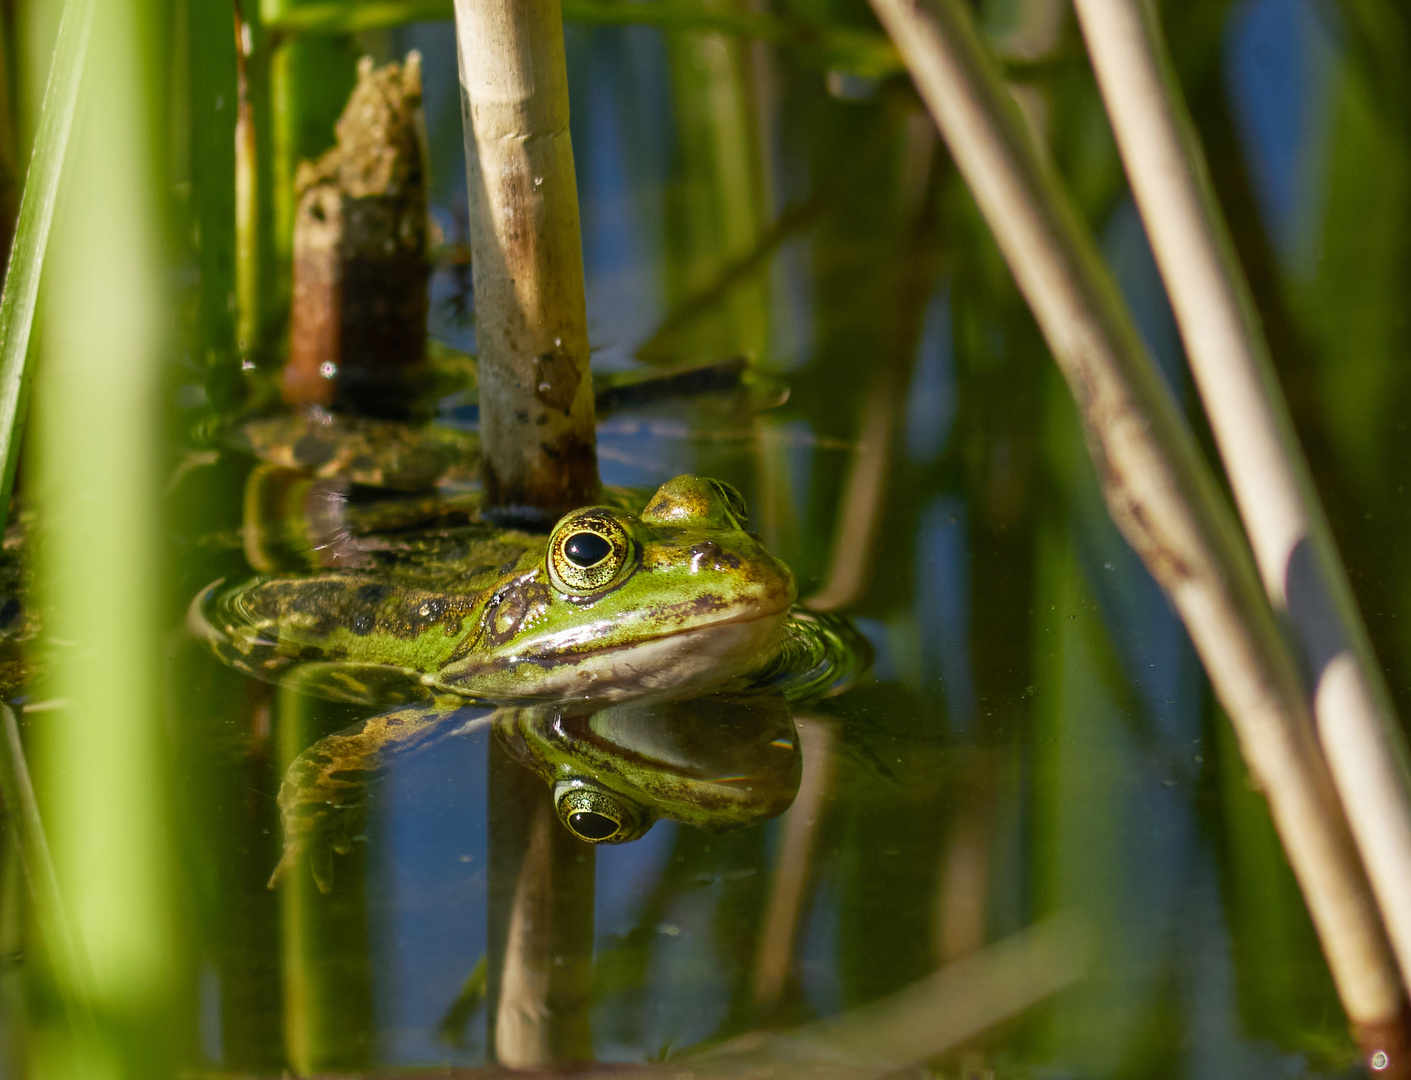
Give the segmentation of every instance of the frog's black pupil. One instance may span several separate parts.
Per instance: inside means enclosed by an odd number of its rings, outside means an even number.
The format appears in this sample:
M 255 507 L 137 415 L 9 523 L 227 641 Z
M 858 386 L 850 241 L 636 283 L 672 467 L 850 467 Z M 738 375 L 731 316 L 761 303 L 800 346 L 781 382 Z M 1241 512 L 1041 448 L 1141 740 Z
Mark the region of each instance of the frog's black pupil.
M 581 568 L 589 568 L 604 560 L 612 552 L 612 545 L 608 540 L 594 533 L 588 532 L 573 533 L 565 543 L 563 550 L 568 559 Z
M 568 821 L 570 826 L 575 833 L 586 840 L 595 841 L 606 840 L 618 831 L 619 823 L 605 815 L 591 811 L 580 811 L 570 814 Z

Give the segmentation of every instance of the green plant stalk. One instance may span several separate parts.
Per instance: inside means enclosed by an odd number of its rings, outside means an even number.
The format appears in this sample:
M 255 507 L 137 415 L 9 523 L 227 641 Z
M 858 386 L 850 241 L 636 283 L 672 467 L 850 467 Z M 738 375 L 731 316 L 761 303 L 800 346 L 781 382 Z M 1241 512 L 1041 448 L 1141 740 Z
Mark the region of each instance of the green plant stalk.
M 680 170 L 667 195 L 667 275 L 671 307 L 715 281 L 723 268 L 755 251 L 765 230 L 767 210 L 764 160 L 755 106 L 755 80 L 749 43 L 717 33 L 670 36 L 666 42 L 679 138 Z M 689 357 L 718 357 L 742 354 L 756 362 L 763 360 L 769 341 L 770 306 L 769 282 L 762 274 L 738 277 L 720 297 L 713 319 L 699 321 L 674 342 L 673 360 Z M 719 11 L 740 13 L 741 4 L 721 3 Z
M 271 51 L 255 0 L 236 0 L 237 66 L 237 94 L 235 186 L 235 270 L 237 347 L 246 355 L 261 355 L 275 326 L 281 325 L 274 220 L 275 181 L 271 99 Z
M 94 10 L 94 0 L 66 0 L 50 65 L 39 126 L 32 151 L 0 303 L 0 456 L 0 529 L 7 518 L 27 409 L 31 383 L 30 344 L 46 251 L 84 70 Z
M 161 684 L 164 650 L 161 375 L 167 344 L 169 232 L 158 193 L 166 190 L 163 145 L 168 97 L 158 79 L 167 69 L 171 7 L 162 0 L 112 0 L 96 7 L 81 107 L 73 128 L 63 216 L 56 224 L 45 271 L 43 361 L 36 374 L 36 408 L 27 457 L 27 492 L 37 512 L 34 589 L 50 640 L 63 643 L 51 669 L 54 704 L 33 734 L 34 776 L 64 910 L 87 964 L 56 960 L 47 975 L 58 992 L 86 999 L 96 1020 L 96 1038 L 73 1038 L 46 1012 L 35 1017 L 31 1076 L 157 1078 L 170 1072 L 185 1038 L 176 1021 L 178 985 L 189 968 L 182 920 L 174 892 L 172 777 Z
M 198 265 L 201 328 L 206 351 L 207 380 L 213 406 L 218 409 L 229 405 L 240 368 L 235 359 L 235 213 L 235 133 L 238 98 L 235 46 L 229 9 L 195 0 L 189 3 L 190 163 Z

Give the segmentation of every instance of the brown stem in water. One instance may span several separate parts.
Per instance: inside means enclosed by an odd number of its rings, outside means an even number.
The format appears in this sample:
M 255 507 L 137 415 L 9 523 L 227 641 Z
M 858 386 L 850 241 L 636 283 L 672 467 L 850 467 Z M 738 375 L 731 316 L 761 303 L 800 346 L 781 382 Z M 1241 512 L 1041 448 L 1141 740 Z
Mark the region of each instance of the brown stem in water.
M 573 158 L 569 135 L 567 83 L 561 17 L 557 0 L 455 0 L 465 136 L 480 389 L 480 420 L 486 505 L 489 511 L 547 520 L 596 498 L 598 481 L 581 244 Z
M 400 419 L 414 415 L 431 376 L 426 357 L 427 280 L 427 199 L 419 53 L 411 52 L 404 63 L 375 68 L 369 56 L 359 63 L 357 84 L 336 126 L 337 144 L 316 162 L 301 162 L 295 178 L 298 208 L 294 225 L 289 359 L 282 378 L 282 394 L 287 403 L 328 405 L 352 414 Z

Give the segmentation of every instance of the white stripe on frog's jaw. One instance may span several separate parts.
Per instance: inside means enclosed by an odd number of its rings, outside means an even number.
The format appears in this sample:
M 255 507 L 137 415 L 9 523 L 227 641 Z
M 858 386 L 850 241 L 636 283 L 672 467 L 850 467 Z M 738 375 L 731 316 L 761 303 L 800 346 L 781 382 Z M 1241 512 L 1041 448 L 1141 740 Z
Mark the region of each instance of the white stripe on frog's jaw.
M 774 610 L 737 615 L 674 633 L 669 633 L 579 655 L 560 655 L 549 661 L 510 654 L 470 657 L 454 671 L 434 676 L 437 685 L 451 692 L 502 702 L 554 701 L 593 703 L 632 701 L 650 702 L 692 697 L 726 686 L 755 670 L 777 647 L 789 609 L 787 605 Z M 531 695 L 524 692 L 526 685 L 534 686 Z

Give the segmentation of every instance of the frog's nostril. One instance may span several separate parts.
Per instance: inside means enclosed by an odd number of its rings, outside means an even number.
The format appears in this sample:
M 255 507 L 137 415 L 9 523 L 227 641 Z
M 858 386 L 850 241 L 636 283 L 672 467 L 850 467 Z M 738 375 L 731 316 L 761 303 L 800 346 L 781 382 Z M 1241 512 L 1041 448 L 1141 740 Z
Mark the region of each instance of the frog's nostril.
M 692 572 L 697 570 L 705 563 L 717 569 L 721 552 L 719 545 L 712 541 L 702 541 L 692 545 L 689 550 Z

